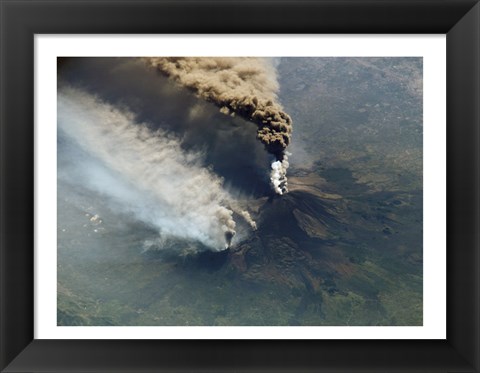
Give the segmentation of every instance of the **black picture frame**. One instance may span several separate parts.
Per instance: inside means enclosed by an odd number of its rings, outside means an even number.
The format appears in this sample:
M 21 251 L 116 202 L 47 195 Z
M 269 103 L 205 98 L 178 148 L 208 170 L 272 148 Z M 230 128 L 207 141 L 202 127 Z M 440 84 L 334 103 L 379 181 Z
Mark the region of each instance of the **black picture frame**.
M 355 371 L 480 372 L 479 293 L 479 224 L 480 24 L 480 4 L 473 0 L 420 0 L 416 1 L 312 0 L 251 1 L 183 0 L 178 1 L 134 0 L 104 1 L 0 0 L 1 50 L 1 189 L 0 242 L 1 250 L 0 369 L 4 372 L 206 371 L 335 372 Z M 33 331 L 34 259 L 34 56 L 33 34 L 70 34 L 233 33 L 276 33 L 447 34 L 447 340 L 442 340 L 172 340 L 35 340 Z

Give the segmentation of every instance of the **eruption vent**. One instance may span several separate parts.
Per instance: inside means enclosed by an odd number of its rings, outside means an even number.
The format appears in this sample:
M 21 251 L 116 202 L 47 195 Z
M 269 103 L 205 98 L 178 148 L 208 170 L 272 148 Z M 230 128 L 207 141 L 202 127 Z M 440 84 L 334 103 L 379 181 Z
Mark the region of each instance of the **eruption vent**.
M 224 233 L 226 243 L 225 244 L 225 248 L 228 249 L 231 245 L 234 236 L 235 236 L 236 232 L 235 230 L 236 224 L 232 216 L 234 212 L 222 206 L 219 206 L 217 210 L 217 216 L 218 220 L 222 223 L 222 229 Z
M 282 107 L 277 100 L 278 84 L 274 67 L 266 58 L 246 57 L 154 57 L 145 59 L 147 63 L 183 86 L 192 90 L 200 97 L 217 105 L 222 113 L 229 115 L 238 115 L 258 125 L 257 137 L 265 146 L 268 152 L 274 155 L 276 160 L 272 165 L 279 177 L 271 175 L 273 189 L 280 194 L 286 193 L 286 170 L 288 166 L 286 159 L 286 149 L 290 142 L 292 129 L 292 121 L 289 115 L 284 112 Z

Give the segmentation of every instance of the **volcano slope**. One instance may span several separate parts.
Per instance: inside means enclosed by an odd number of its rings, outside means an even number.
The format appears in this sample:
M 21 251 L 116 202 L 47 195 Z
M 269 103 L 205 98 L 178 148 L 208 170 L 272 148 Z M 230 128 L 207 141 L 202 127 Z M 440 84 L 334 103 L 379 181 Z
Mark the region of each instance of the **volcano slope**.
M 416 203 L 421 204 L 421 196 L 384 193 L 374 193 L 366 197 L 355 195 L 346 198 L 339 195 L 323 193 L 305 183 L 309 178 L 292 178 L 292 191 L 286 196 L 267 199 L 259 210 L 260 225 L 255 237 L 230 251 L 227 263 L 243 281 L 275 289 L 274 294 L 295 310 L 285 311 L 286 323 L 293 325 L 367 325 L 408 323 L 419 323 L 422 319 L 397 319 L 396 307 L 408 307 L 415 316 L 414 310 L 421 306 L 421 300 L 416 294 L 421 285 L 421 279 L 418 275 L 422 261 L 416 246 L 398 246 L 398 240 L 405 242 L 418 242 L 419 233 L 414 225 L 406 226 L 417 208 Z M 353 184 L 349 188 L 362 190 L 361 186 Z M 398 216 L 407 217 L 403 222 Z M 410 282 L 412 278 L 418 279 L 415 283 Z

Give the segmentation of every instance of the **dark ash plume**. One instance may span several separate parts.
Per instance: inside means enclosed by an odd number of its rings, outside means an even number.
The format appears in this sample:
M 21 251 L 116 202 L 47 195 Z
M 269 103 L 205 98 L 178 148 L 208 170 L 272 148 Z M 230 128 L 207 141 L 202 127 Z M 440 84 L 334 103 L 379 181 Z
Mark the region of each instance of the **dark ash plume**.
M 264 196 L 271 188 L 270 178 L 265 177 L 272 161 L 272 156 L 266 151 L 262 143 L 256 139 L 257 126 L 246 122 L 245 118 L 226 116 L 220 112 L 216 106 L 197 96 L 194 92 L 182 87 L 173 80 L 147 65 L 143 58 L 71 58 L 59 71 L 59 86 L 69 86 L 80 87 L 96 96 L 101 100 L 109 104 L 135 113 L 137 121 L 146 123 L 151 131 L 163 130 L 181 139 L 181 146 L 184 151 L 202 154 L 204 164 L 212 167 L 212 171 L 224 179 L 225 188 L 231 191 L 235 190 L 249 196 Z
M 220 108 L 221 112 L 228 115 L 238 115 L 258 125 L 257 137 L 265 146 L 267 151 L 276 156 L 276 161 L 282 163 L 286 157 L 286 149 L 290 142 L 292 129 L 292 120 L 277 101 L 278 83 L 276 79 L 274 67 L 265 58 L 247 57 L 153 57 L 144 59 L 151 66 L 181 85 L 190 89 L 202 98 L 213 103 Z M 286 192 L 286 167 L 289 163 L 284 161 L 282 175 L 285 180 L 282 184 L 282 188 L 274 187 L 275 191 L 280 194 Z

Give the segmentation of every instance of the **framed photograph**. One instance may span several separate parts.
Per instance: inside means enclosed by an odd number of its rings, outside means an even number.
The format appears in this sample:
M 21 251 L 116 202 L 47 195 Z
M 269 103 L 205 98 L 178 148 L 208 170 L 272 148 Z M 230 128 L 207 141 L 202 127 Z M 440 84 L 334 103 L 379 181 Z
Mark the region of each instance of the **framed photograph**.
M 2 2 L 1 69 L 2 106 L 1 231 L 2 272 L 1 369 L 6 372 L 46 371 L 479 371 L 478 186 L 480 6 L 477 1 L 386 2 L 173 2 L 147 1 Z

